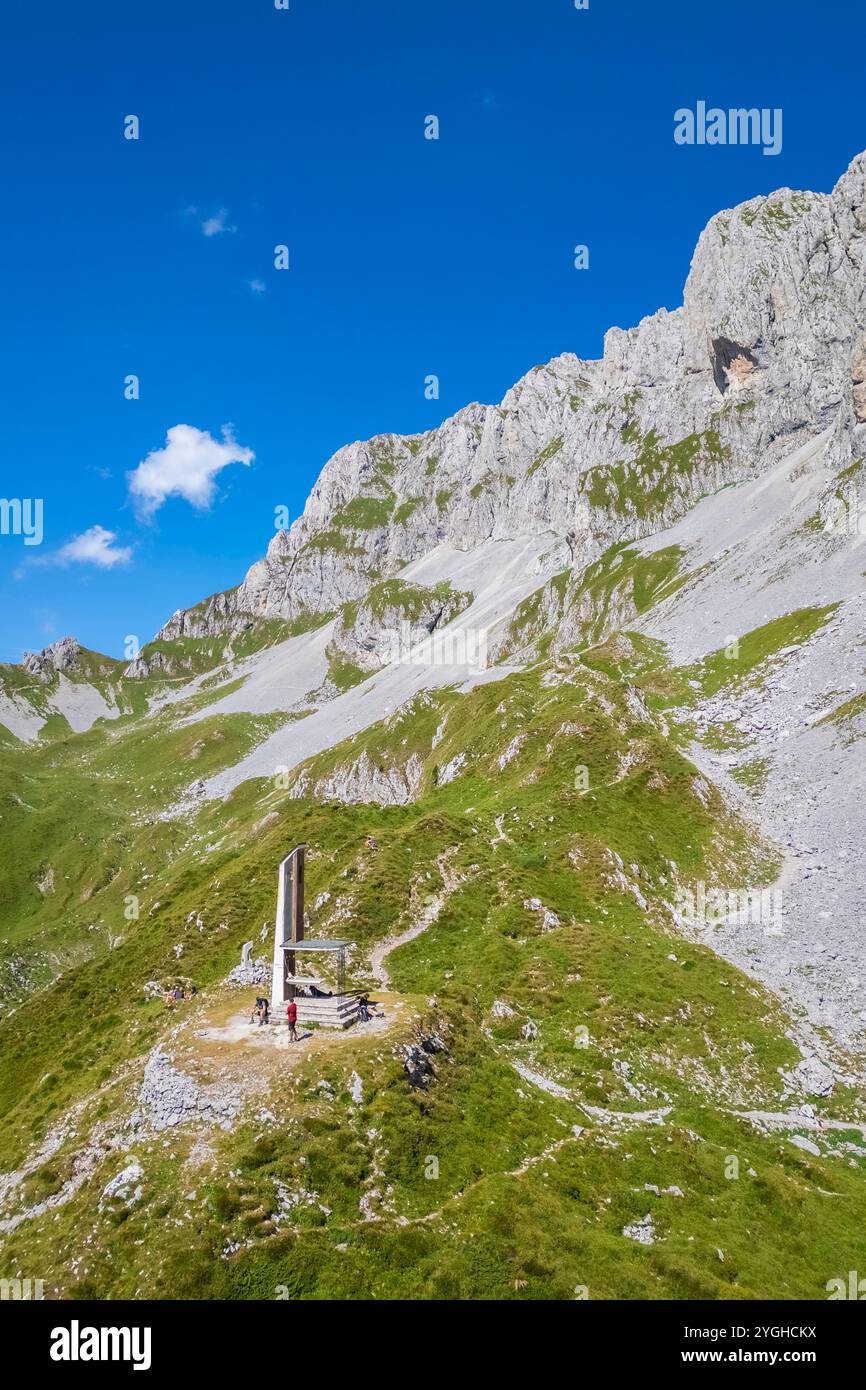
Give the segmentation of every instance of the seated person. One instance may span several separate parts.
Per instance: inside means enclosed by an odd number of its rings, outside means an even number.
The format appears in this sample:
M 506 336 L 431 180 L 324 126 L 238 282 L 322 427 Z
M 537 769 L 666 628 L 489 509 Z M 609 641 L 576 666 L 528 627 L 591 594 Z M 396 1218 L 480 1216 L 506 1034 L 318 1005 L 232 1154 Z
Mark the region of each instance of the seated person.
M 332 997 L 332 992 L 320 990 L 316 985 L 310 985 L 310 996 L 316 998 L 328 998 Z

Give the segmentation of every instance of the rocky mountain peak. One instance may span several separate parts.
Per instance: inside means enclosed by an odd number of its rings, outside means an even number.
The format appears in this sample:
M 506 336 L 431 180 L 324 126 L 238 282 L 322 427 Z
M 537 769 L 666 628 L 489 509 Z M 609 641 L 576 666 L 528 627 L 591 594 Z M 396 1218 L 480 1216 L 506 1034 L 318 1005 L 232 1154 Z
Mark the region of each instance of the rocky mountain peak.
M 46 681 L 50 680 L 56 672 L 73 670 L 78 667 L 82 648 L 75 638 L 66 636 L 47 646 L 38 653 L 26 652 L 22 664 L 25 670 L 38 679 Z
M 782 189 L 715 215 L 699 239 L 679 309 L 660 309 L 631 329 L 610 328 L 600 361 L 586 361 L 566 352 L 528 371 L 496 405 L 470 404 L 430 431 L 410 436 L 387 434 L 345 445 L 325 464 L 300 516 L 287 531 L 278 531 L 238 588 L 174 616 L 160 636 L 201 635 L 234 630 L 239 620 L 332 613 L 444 542 L 465 552 L 487 541 L 549 535 L 567 564 L 589 563 L 613 542 L 643 538 L 678 519 L 702 494 L 762 472 L 809 435 L 833 427 L 828 457 L 840 469 L 862 450 L 866 400 L 866 156 L 859 155 L 829 195 Z

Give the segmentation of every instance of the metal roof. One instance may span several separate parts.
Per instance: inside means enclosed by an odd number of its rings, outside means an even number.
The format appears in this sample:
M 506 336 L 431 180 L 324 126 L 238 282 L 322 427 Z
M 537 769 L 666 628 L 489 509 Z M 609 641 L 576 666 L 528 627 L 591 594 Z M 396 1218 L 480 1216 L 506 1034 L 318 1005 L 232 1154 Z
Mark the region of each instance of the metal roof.
M 352 943 L 347 940 L 329 939 L 313 939 L 298 941 L 285 941 L 281 943 L 281 948 L 297 952 L 316 951 L 332 952 L 347 948 Z

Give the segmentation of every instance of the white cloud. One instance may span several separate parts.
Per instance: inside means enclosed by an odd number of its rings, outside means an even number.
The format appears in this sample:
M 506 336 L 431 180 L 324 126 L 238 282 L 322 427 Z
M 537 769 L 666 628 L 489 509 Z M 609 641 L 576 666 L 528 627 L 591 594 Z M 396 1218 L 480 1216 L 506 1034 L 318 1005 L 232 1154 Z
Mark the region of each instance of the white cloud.
M 132 548 L 114 546 L 117 538 L 115 533 L 97 524 L 70 540 L 52 557 L 46 557 L 63 566 L 74 563 L 90 564 L 106 569 L 128 563 L 132 556 Z
M 232 233 L 236 232 L 236 226 L 227 224 L 228 210 L 222 207 L 217 213 L 206 219 L 201 224 L 201 229 L 204 236 L 208 238 L 227 232 Z
M 266 293 L 266 285 L 261 279 L 255 278 L 247 282 L 252 293 L 259 295 Z
M 129 491 L 140 514 L 148 518 L 171 496 L 182 497 L 197 509 L 204 510 L 210 506 L 216 493 L 215 477 L 222 469 L 235 462 L 248 466 L 255 458 L 253 451 L 238 445 L 232 434 L 230 425 L 222 428 L 222 443 L 206 432 L 185 424 L 177 424 L 167 431 L 165 447 L 151 452 L 128 476 Z
M 27 557 L 26 565 L 19 568 L 15 573 L 15 578 L 23 578 L 27 569 L 34 567 L 54 566 L 67 567 L 74 564 L 91 565 L 101 569 L 110 569 L 130 562 L 133 552 L 131 547 L 116 546 L 117 534 L 97 524 L 78 535 L 74 536 L 58 550 L 43 555 Z

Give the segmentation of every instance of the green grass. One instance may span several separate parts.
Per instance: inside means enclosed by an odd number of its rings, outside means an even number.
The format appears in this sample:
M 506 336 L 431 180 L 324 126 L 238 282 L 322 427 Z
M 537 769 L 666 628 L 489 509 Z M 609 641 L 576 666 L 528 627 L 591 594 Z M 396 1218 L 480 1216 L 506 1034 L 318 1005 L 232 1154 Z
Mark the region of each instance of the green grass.
M 629 423 L 621 432 L 622 443 L 637 450 L 630 461 L 621 460 L 612 465 L 599 465 L 586 471 L 581 477 L 581 489 L 592 506 L 633 516 L 641 520 L 661 517 L 672 501 L 694 500 L 695 478 L 715 478 L 730 452 L 715 429 L 691 435 L 673 444 L 662 444 L 654 428 L 642 437 L 637 423 Z
M 866 1261 L 863 1166 L 844 1157 L 815 1159 L 737 1119 L 737 1108 L 785 1109 L 780 1071 L 798 1058 L 779 1002 L 708 949 L 673 936 L 667 909 L 676 883 L 764 884 L 774 877 L 777 856 L 715 794 L 698 788 L 690 762 L 627 692 L 635 684 L 660 705 L 678 700 L 691 677 L 666 665 L 662 645 L 631 634 L 592 648 L 568 670 L 551 663 L 464 691 L 438 689 L 308 764 L 311 781 L 364 755 L 381 768 L 418 756 L 425 768 L 417 800 L 405 806 L 323 804 L 260 779 L 178 821 L 160 815 L 192 778 L 230 764 L 274 726 L 273 718 L 216 717 L 185 726 L 173 715 L 0 753 L 0 810 L 12 879 L 0 896 L 7 955 L 41 955 L 43 970 L 27 1008 L 0 1019 L 0 1162 L 10 1169 L 78 1102 L 85 1107 L 60 1148 L 28 1178 L 28 1199 L 59 1192 L 91 1127 L 133 1108 L 142 1060 L 175 1021 L 141 986 L 182 972 L 210 992 L 273 913 L 274 867 L 292 844 L 307 843 L 307 903 L 326 890 L 349 907 L 343 931 L 359 944 L 353 978 L 364 981 L 366 950 L 407 923 L 426 895 L 443 888 L 436 858 L 447 852 L 456 884 L 432 926 L 388 959 L 393 984 L 446 1042 L 428 1090 L 409 1088 L 396 1045 L 407 1033 L 352 1039 L 274 1083 L 267 1100 L 277 1123 L 248 1119 L 230 1133 L 210 1129 L 207 1166 L 185 1170 L 197 1133 L 187 1129 L 105 1154 L 73 1198 L 7 1234 L 0 1253 L 2 1273 L 37 1266 L 51 1291 L 74 1297 L 273 1298 L 280 1283 L 296 1298 L 570 1299 L 584 1285 L 592 1298 L 822 1298 L 826 1279 Z M 618 585 L 642 604 L 676 580 L 678 556 L 641 558 L 620 549 L 584 581 L 602 597 Z M 742 674 L 756 678 L 778 648 L 808 635 L 830 610 L 808 610 L 741 640 Z M 100 1193 L 131 1151 L 146 1168 L 142 1201 L 131 1209 L 99 1210 Z M 624 1113 L 663 1108 L 660 1123 L 607 1124 L 579 1103 Z M 277 1181 L 311 1198 L 284 1227 L 277 1226 Z M 661 1239 L 647 1248 L 628 1240 L 621 1229 L 652 1210 Z M 514 1061 L 554 1079 L 572 1098 L 551 1097 L 515 1072 Z M 550 933 L 524 902 L 536 897 L 560 919 Z M 437 775 L 460 752 L 467 758 L 461 775 L 443 786 Z M 33 882 L 52 863 L 56 891 L 43 896 Z M 363 1221 L 358 1199 L 372 1192 L 378 1221 Z M 364 1080 L 360 1106 L 348 1096 L 352 1069 Z M 123 920 L 130 893 L 142 899 L 138 920 Z M 647 1192 L 645 1185 L 682 1188 L 683 1198 Z M 711 687 L 718 676 L 712 658 L 701 669 Z M 738 1180 L 724 1177 L 731 1155 L 740 1163 Z M 507 1001 L 512 1017 L 492 1013 L 495 1000 Z M 321 934 L 328 907 L 311 924 Z
M 731 769 L 731 774 L 735 780 L 748 789 L 760 793 L 765 787 L 770 768 L 769 761 L 765 758 L 755 758 Z
M 532 477 L 547 462 L 561 451 L 564 442 L 562 436 L 557 436 L 548 443 L 531 464 L 526 474 L 527 478 Z
M 393 521 L 395 525 L 402 525 L 406 523 L 414 513 L 423 503 L 423 498 L 417 497 L 411 497 L 404 500 L 398 504 L 394 512 Z
M 824 724 L 832 724 L 837 726 L 841 729 L 845 745 L 849 746 L 855 743 L 863 736 L 854 725 L 866 711 L 866 694 L 861 693 L 844 701 L 817 722 Z
M 332 524 L 336 530 L 373 530 L 382 528 L 388 525 L 396 504 L 393 496 L 381 498 L 359 496 L 352 499 L 333 516 Z
M 381 621 L 393 614 L 412 622 L 417 622 L 434 607 L 447 605 L 451 617 L 471 603 L 473 595 L 467 592 L 463 593 L 453 590 L 449 581 L 442 581 L 434 586 L 417 585 L 395 578 L 373 585 L 362 603 L 377 620 Z
M 698 683 L 702 697 L 709 697 L 729 686 L 736 686 L 758 679 L 760 670 L 768 660 L 786 647 L 800 645 L 816 633 L 832 616 L 839 605 L 833 604 L 823 607 L 803 608 L 773 620 L 746 634 L 731 650 L 722 649 L 712 654 L 686 671 L 687 678 Z
M 767 198 L 754 199 L 739 210 L 740 219 L 751 228 L 756 228 L 766 236 L 777 239 L 786 234 L 812 207 L 810 200 L 804 194 L 795 192 L 786 197 L 782 194 L 777 194 Z
M 660 551 L 644 554 L 620 542 L 609 547 L 601 557 L 575 578 L 570 571 L 563 571 L 519 604 L 510 623 L 503 651 L 508 656 L 535 644 L 539 655 L 546 656 L 564 618 L 569 617 L 571 627 L 578 635 L 578 645 L 594 645 L 614 628 L 622 626 L 677 590 L 689 577 L 681 571 L 683 552 L 680 547 L 668 547 Z
M 327 673 L 329 679 L 339 692 L 344 692 L 352 688 L 366 679 L 369 673 L 365 671 L 350 661 L 343 658 L 339 653 L 335 653 L 329 660 Z
M 353 544 L 341 530 L 327 529 L 317 533 L 307 542 L 306 549 L 317 551 L 327 551 L 346 556 L 364 556 L 366 553 L 364 549 Z

